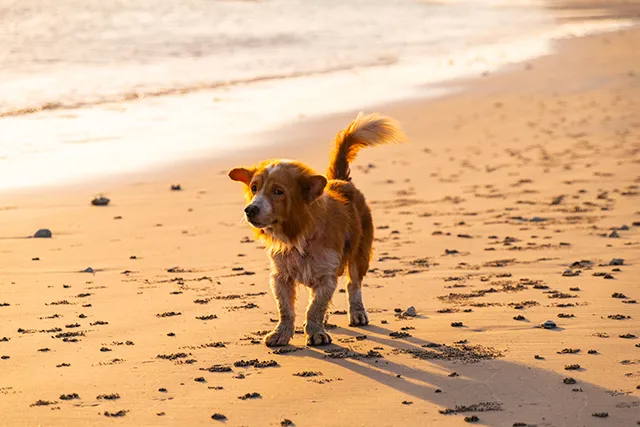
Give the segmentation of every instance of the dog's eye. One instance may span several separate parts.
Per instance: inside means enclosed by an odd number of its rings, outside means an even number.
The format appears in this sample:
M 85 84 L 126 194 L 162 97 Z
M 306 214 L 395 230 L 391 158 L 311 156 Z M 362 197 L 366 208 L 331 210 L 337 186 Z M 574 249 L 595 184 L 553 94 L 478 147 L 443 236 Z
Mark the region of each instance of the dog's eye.
M 280 189 L 274 189 L 273 192 L 274 195 L 277 196 L 281 196 L 285 193 Z
M 251 186 L 251 189 L 252 193 L 256 193 L 257 189 L 257 187 L 255 184 Z

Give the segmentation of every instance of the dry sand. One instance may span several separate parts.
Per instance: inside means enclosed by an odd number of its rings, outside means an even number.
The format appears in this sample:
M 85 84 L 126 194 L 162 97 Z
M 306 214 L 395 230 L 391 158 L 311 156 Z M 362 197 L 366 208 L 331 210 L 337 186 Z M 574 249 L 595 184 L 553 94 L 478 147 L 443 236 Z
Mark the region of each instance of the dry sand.
M 123 183 L 3 196 L 0 210 L 0 425 L 251 425 L 279 425 L 287 418 L 297 425 L 467 425 L 463 418 L 477 416 L 483 425 L 596 426 L 636 425 L 640 416 L 640 322 L 640 160 L 640 29 L 561 42 L 560 53 L 461 84 L 466 91 L 442 99 L 396 104 L 379 109 L 402 121 L 411 139 L 410 144 L 366 150 L 354 164 L 354 181 L 370 200 L 377 229 L 374 260 L 363 291 L 372 324 L 361 328 L 347 327 L 345 293 L 336 293 L 332 309 L 334 346 L 305 348 L 302 335 L 295 335 L 291 345 L 275 352 L 261 344 L 261 336 L 273 327 L 276 306 L 267 286 L 268 266 L 264 251 L 241 220 L 242 202 L 240 187 L 226 178 L 227 168 L 271 156 L 297 157 L 324 171 L 331 137 L 353 117 L 345 114 L 265 135 L 278 146 L 220 161 L 212 160 Z M 104 189 L 113 202 L 107 207 L 90 206 L 90 198 Z M 43 226 L 53 231 L 52 239 L 25 238 Z M 417 308 L 417 317 L 399 318 L 395 309 Z M 298 308 L 300 327 L 306 301 L 304 290 Z M 557 323 L 556 330 L 538 328 L 547 319 Z M 183 191 L 169 191 L 173 182 L 181 182 Z M 613 258 L 625 259 L 622 266 L 608 265 Z M 213 413 L 224 414 L 226 421 L 211 420 Z M 80 273 L 90 266 L 96 273 Z

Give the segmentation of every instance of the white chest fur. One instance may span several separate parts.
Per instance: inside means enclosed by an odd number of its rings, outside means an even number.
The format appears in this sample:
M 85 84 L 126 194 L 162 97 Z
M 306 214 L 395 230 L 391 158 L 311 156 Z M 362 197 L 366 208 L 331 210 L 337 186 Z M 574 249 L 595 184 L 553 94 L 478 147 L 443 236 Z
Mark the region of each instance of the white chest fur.
M 272 261 L 277 271 L 286 274 L 291 277 L 297 282 L 310 287 L 315 287 L 322 278 L 328 276 L 335 276 L 340 263 L 340 255 L 335 251 L 323 248 L 318 250 L 312 250 L 315 248 L 308 248 L 304 255 L 296 249 L 272 255 Z

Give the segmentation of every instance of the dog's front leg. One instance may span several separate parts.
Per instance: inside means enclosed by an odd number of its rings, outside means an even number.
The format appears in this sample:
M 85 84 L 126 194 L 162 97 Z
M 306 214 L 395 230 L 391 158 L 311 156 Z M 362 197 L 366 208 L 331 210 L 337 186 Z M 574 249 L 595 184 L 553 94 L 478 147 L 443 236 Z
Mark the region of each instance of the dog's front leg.
M 325 315 L 330 301 L 337 286 L 337 277 L 334 275 L 329 275 L 321 278 L 314 287 L 311 288 L 310 301 L 306 314 L 305 332 L 307 345 L 322 345 L 331 343 L 331 338 L 324 328 Z
M 295 281 L 290 276 L 279 273 L 272 273 L 270 279 L 270 283 L 273 294 L 276 299 L 279 313 L 279 321 L 275 329 L 265 337 L 264 341 L 267 346 L 283 346 L 288 344 L 294 333 L 295 311 L 296 288 Z

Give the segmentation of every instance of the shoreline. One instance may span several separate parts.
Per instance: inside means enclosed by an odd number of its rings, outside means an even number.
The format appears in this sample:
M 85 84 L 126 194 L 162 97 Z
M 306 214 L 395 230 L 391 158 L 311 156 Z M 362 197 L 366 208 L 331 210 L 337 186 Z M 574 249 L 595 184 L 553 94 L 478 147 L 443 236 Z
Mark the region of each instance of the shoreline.
M 173 175 L 173 181 L 177 182 L 194 174 L 199 174 L 208 168 L 240 161 L 249 157 L 255 160 L 267 157 L 286 157 L 284 153 L 298 154 L 309 153 L 310 148 L 304 144 L 312 141 L 316 147 L 311 148 L 314 157 L 318 155 L 324 156 L 328 146 L 337 132 L 349 123 L 361 109 L 356 109 L 351 111 L 323 114 L 316 117 L 306 118 L 286 126 L 282 125 L 273 129 L 245 135 L 241 138 L 246 141 L 251 141 L 248 147 L 219 153 L 210 152 L 197 159 L 180 159 L 174 164 L 167 163 L 143 167 L 133 171 L 109 174 L 98 177 L 88 177 L 80 183 L 55 183 L 43 186 L 11 188 L 1 188 L 0 193 L 6 201 L 17 198 L 34 198 L 49 192 L 65 193 L 79 191 L 90 193 L 90 187 L 100 187 L 95 195 L 143 182 L 163 180 L 162 175 Z M 458 78 L 438 84 L 440 88 L 447 88 L 442 94 L 433 96 L 416 96 L 411 99 L 401 99 L 372 105 L 367 111 L 376 111 L 385 112 L 428 103 L 436 103 L 440 100 L 457 98 L 469 91 L 475 92 L 481 90 L 481 84 L 488 74 L 482 76 Z M 563 54 L 575 40 L 602 37 L 607 34 L 632 30 L 633 28 L 614 30 L 567 39 L 557 40 L 552 44 L 552 53 L 517 63 L 504 65 L 491 76 L 508 76 L 531 64 L 549 57 Z M 314 136 L 311 140 L 303 139 L 301 144 L 300 135 L 309 134 L 325 136 L 318 142 Z M 429 89 L 430 85 L 426 85 L 422 90 Z
M 232 142 L 219 144 L 216 148 L 204 148 L 206 144 L 199 148 L 191 147 L 186 152 L 181 152 L 177 146 L 177 142 L 171 142 L 171 137 L 175 141 L 179 141 L 181 128 L 187 128 L 195 124 L 199 132 L 211 131 L 211 125 L 203 126 L 198 122 L 186 120 L 179 126 L 175 123 L 166 129 L 176 135 L 164 136 L 160 131 L 143 133 L 142 137 L 150 141 L 154 140 L 162 146 L 156 149 L 153 144 L 147 143 L 132 152 L 123 151 L 126 162 L 130 162 L 126 157 L 147 156 L 152 160 L 144 160 L 148 163 L 144 166 L 141 160 L 132 160 L 138 166 L 124 166 L 124 168 L 135 168 L 135 170 L 120 170 L 118 156 L 113 151 L 106 160 L 86 158 L 70 150 L 68 155 L 79 156 L 76 162 L 87 163 L 80 166 L 85 172 L 76 171 L 75 181 L 91 182 L 96 185 L 103 183 L 109 186 L 113 183 L 121 183 L 151 175 L 157 176 L 163 170 L 175 170 L 176 166 L 167 160 L 169 152 L 175 152 L 175 156 L 184 168 L 189 168 L 202 162 L 212 162 L 219 163 L 219 159 L 223 158 L 230 159 L 251 151 L 261 152 L 265 153 L 274 148 L 270 144 L 269 136 L 281 130 L 290 133 L 296 133 L 296 127 L 300 126 L 304 127 L 308 121 L 326 120 L 331 121 L 334 116 L 352 115 L 364 108 L 341 107 L 345 112 L 326 112 L 322 108 L 307 118 L 305 114 L 297 113 L 295 117 L 285 115 L 279 119 L 280 123 L 291 121 L 291 125 L 277 124 L 265 125 L 265 128 L 257 131 L 245 130 L 241 132 L 227 130 L 214 137 L 228 138 Z M 179 104 L 190 105 L 197 110 L 202 102 L 193 97 L 207 98 L 216 95 L 216 91 L 208 90 L 185 95 L 160 97 L 157 101 L 150 100 L 138 101 L 123 104 L 115 103 L 105 104 L 106 109 L 102 118 L 90 109 L 69 110 L 70 115 L 81 115 L 85 117 L 79 120 L 89 123 L 109 117 L 109 110 L 117 111 L 121 109 L 124 114 L 128 114 L 133 119 L 121 120 L 124 124 L 107 120 L 106 124 L 100 124 L 101 127 L 118 125 L 125 129 L 129 126 L 126 122 L 133 120 L 147 120 L 151 110 L 147 112 L 137 102 L 156 102 L 165 103 L 170 116 L 180 112 Z M 481 73 L 476 76 L 455 76 L 449 79 L 439 80 L 432 84 L 424 84 L 400 91 L 394 95 L 395 100 L 388 96 L 389 101 L 374 101 L 361 103 L 357 101 L 361 105 L 369 105 L 369 110 L 382 109 L 407 102 L 426 102 L 444 97 L 455 96 L 455 91 L 473 86 L 483 79 L 482 75 L 490 74 L 486 71 Z M 0 189 L 0 193 L 6 196 L 17 193 L 27 193 L 32 194 L 41 191 L 48 191 L 67 188 L 78 188 L 71 181 L 70 176 L 62 177 L 55 176 L 52 184 L 44 184 L 44 177 L 35 179 L 41 184 L 34 185 L 26 183 L 21 187 L 6 187 Z M 578 32 L 591 28 L 586 32 L 593 31 L 597 34 L 614 32 L 627 25 L 632 25 L 629 20 L 620 16 L 615 22 L 615 26 L 610 28 L 608 23 L 603 28 L 589 27 L 594 20 L 586 19 L 576 27 Z M 102 139 L 120 139 L 118 147 L 130 139 L 130 144 L 137 144 L 131 135 L 103 134 L 98 133 L 81 144 L 94 144 Z M 58 124 L 51 131 L 59 132 L 59 127 L 63 125 L 67 119 L 59 119 L 48 117 L 47 113 L 35 113 L 33 118 L 35 122 L 24 122 L 21 126 L 33 126 L 40 120 L 58 120 Z M 501 65 L 491 74 L 508 72 L 512 69 L 517 69 L 519 63 L 530 62 L 534 58 Z M 562 39 L 551 42 L 549 54 L 553 55 L 566 39 Z M 95 163 L 95 167 L 99 169 L 106 167 L 111 170 L 105 169 L 100 176 L 93 176 L 91 170 L 91 163 Z M 561 23 L 556 28 L 556 33 L 561 34 L 572 31 Z M 51 161 L 65 161 L 73 163 L 60 152 Z M 52 167 L 41 163 L 39 159 L 35 159 L 35 170 Z M 16 173 L 28 167 L 23 160 L 18 160 L 23 169 L 14 168 Z M 184 139 L 202 139 L 202 137 L 189 134 Z M 89 132 L 88 128 L 82 131 L 84 125 L 80 126 L 76 124 L 81 134 Z M 161 158 L 152 152 L 157 150 L 161 153 L 168 150 Z M 78 141 L 65 141 L 70 146 L 77 145 Z M 602 25 L 602 20 L 596 20 L 594 25 Z M 232 145 L 242 145 L 242 148 L 231 148 Z M 113 162 L 114 166 L 104 166 L 99 163 L 109 164 Z M 242 128 L 242 124 L 238 122 L 236 128 Z M 11 175 L 5 175 L 5 180 L 10 179 Z M 522 43 L 525 39 L 521 38 L 517 43 Z M 135 129 L 131 128 L 129 133 L 133 134 Z M 251 122 L 251 117 L 247 117 L 246 121 Z M 107 141 L 105 148 L 112 143 Z M 87 145 L 86 150 L 93 150 Z M 583 34 L 575 37 L 585 37 Z M 127 113 L 123 111 L 133 109 Z M 64 117 L 67 113 L 60 113 Z M 58 182 L 61 178 L 65 182 Z M 108 150 L 114 151 L 115 147 Z M 37 134 L 32 138 L 38 138 Z M 39 137 L 47 137 L 43 134 Z M 204 136 L 205 139 L 212 136 Z M 147 127 L 152 124 L 148 122 Z M 281 144 L 277 141 L 275 145 Z M 471 71 L 467 70 L 466 75 Z M 27 118 L 32 116 L 19 117 Z M 65 126 L 70 126 L 68 122 Z

